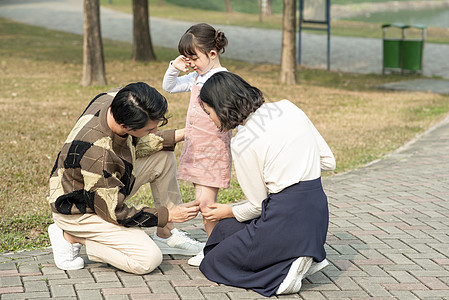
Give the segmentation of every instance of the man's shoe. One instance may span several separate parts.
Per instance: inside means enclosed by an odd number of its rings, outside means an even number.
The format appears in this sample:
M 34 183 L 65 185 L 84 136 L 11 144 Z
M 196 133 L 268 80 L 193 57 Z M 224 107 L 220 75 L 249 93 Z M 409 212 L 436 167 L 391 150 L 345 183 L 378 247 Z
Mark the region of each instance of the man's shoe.
M 309 269 L 311 265 L 313 259 L 310 257 L 300 257 L 294 261 L 291 266 L 287 275 L 281 284 L 276 292 L 277 295 L 284 294 L 288 294 L 295 293 L 299 292 L 302 284 L 302 280 Z
M 313 261 L 309 269 L 305 275 L 304 278 L 305 278 L 316 273 L 320 271 L 329 265 L 329 263 L 326 258 L 322 261 L 317 263 Z
M 188 264 L 191 266 L 199 267 L 201 263 L 204 258 L 204 253 L 203 248 L 197 255 L 193 257 L 188 260 Z
M 79 255 L 82 244 L 72 244 L 65 239 L 63 234 L 63 230 L 54 223 L 48 227 L 48 231 L 53 251 L 54 260 L 57 267 L 63 270 L 73 270 L 82 269 L 84 266 L 84 261 Z
M 176 229 L 171 230 L 172 235 L 169 238 L 165 239 L 158 237 L 156 233 L 153 235 L 153 239 L 156 244 L 160 249 L 163 254 L 170 254 L 191 255 L 195 255 L 205 247 L 205 243 L 201 243 L 195 240 L 188 237 L 185 232 L 182 232 Z

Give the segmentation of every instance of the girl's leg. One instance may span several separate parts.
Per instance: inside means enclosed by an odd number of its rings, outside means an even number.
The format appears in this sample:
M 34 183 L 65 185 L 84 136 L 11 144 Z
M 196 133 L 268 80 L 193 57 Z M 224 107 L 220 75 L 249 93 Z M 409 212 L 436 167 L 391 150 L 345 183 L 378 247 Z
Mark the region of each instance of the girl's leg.
M 207 206 L 216 202 L 218 192 L 219 188 L 212 187 L 200 185 L 198 184 L 194 184 L 195 188 L 195 200 L 201 201 L 200 202 L 200 211 L 203 212 L 210 210 Z M 209 237 L 213 229 L 217 223 L 218 222 L 215 222 L 209 221 L 203 218 L 203 221 L 207 237 Z

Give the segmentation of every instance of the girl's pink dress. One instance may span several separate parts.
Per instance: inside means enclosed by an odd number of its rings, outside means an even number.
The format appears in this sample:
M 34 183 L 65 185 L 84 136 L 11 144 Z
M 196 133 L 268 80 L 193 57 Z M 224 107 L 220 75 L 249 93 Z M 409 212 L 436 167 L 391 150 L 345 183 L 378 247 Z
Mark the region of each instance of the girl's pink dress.
M 186 120 L 185 139 L 181 154 L 178 170 L 178 179 L 189 181 L 195 184 L 219 188 L 228 188 L 230 184 L 230 177 L 232 160 L 230 149 L 230 142 L 232 135 L 232 131 L 221 132 L 202 109 L 199 98 L 200 88 L 196 84 L 196 79 L 191 91 L 190 101 Z

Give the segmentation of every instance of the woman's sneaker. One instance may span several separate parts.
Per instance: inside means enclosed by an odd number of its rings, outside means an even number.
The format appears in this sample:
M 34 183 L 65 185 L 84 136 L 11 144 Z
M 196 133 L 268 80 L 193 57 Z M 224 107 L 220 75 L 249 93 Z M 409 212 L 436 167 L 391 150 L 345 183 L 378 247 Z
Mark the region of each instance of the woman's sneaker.
M 53 251 L 54 260 L 57 267 L 63 270 L 73 270 L 82 269 L 84 266 L 84 261 L 79 255 L 82 244 L 76 244 L 72 244 L 65 239 L 63 234 L 63 230 L 54 223 L 48 227 L 48 231 Z
M 185 232 L 182 232 L 176 229 L 171 230 L 172 235 L 166 239 L 161 238 L 157 236 L 156 231 L 153 236 L 153 240 L 160 249 L 163 254 L 168 254 L 191 255 L 195 255 L 205 247 L 205 243 L 201 243 L 195 240 L 188 237 Z
M 302 280 L 309 269 L 312 263 L 313 259 L 310 257 L 300 257 L 294 261 L 291 266 L 287 275 L 280 285 L 276 293 L 277 295 L 284 294 L 288 294 L 295 293 L 299 292 L 302 284 Z
M 322 270 L 329 265 L 329 263 L 326 258 L 322 261 L 317 263 L 313 261 L 309 269 L 305 275 L 304 278 L 305 278 L 318 272 Z
M 204 258 L 204 253 L 203 248 L 198 254 L 188 260 L 188 264 L 191 266 L 199 267 L 201 263 Z

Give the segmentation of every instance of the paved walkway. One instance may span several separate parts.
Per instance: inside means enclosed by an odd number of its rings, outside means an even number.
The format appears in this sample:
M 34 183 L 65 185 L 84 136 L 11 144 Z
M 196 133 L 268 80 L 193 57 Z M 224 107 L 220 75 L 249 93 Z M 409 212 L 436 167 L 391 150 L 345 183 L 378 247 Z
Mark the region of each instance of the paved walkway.
M 383 159 L 363 168 L 325 179 L 323 183 L 329 199 L 330 213 L 330 225 L 326 248 L 331 265 L 322 272 L 315 274 L 304 281 L 302 291 L 295 295 L 279 297 L 285 299 L 449 299 L 449 117 L 419 138 Z M 116 299 L 262 299 L 263 297 L 251 291 L 216 284 L 209 281 L 195 268 L 187 265 L 187 258 L 182 256 L 166 256 L 161 266 L 151 274 L 140 276 L 125 273 L 103 264 L 89 262 L 85 269 L 74 271 L 62 271 L 55 267 L 50 249 L 0 255 L 0 299 Z M 0 15 L 27 10 L 34 12 L 29 18 L 40 19 L 40 14 L 48 17 L 46 10 L 59 6 L 51 1 L 19 1 L 1 0 L 0 5 Z M 206 237 L 199 218 L 178 226 L 204 242 Z M 53 21 L 64 31 L 63 24 L 70 23 L 70 13 L 64 17 L 56 15 L 47 22 Z M 58 1 L 60 8 L 71 11 L 65 1 Z M 73 16 L 80 14 L 77 10 L 72 10 Z
M 82 0 L 0 0 L 0 17 L 8 18 L 21 22 L 74 33 L 82 34 L 83 30 Z M 281 31 L 220 25 L 214 25 L 226 33 L 230 42 L 224 57 L 248 61 L 275 64 L 280 64 L 281 44 Z M 382 41 L 378 39 L 358 38 L 331 36 L 331 70 L 340 70 L 345 72 L 366 73 L 382 73 Z M 130 14 L 123 13 L 104 8 L 101 8 L 102 37 L 124 41 L 132 42 L 132 19 Z M 152 17 L 150 24 L 152 40 L 155 45 L 176 49 L 180 37 L 192 23 L 162 19 Z M 449 79 L 449 45 L 425 43 L 424 53 L 423 72 L 425 76 L 438 76 Z M 313 34 L 309 31 L 303 34 L 303 39 L 302 61 L 305 66 L 325 69 L 327 65 L 326 58 L 327 40 L 326 35 Z
M 326 248 L 331 265 L 324 270 L 304 280 L 302 291 L 298 294 L 280 297 L 286 299 L 449 299 L 449 116 L 443 121 L 417 139 L 386 158 L 363 168 L 324 179 L 324 187 L 329 198 L 330 214 L 330 225 Z M 186 256 L 166 256 L 161 266 L 150 274 L 144 276 L 132 275 L 101 263 L 88 263 L 85 269 L 73 271 L 62 271 L 55 267 L 50 249 L 0 255 L 0 299 L 60 298 L 65 299 L 262 299 L 263 297 L 251 291 L 216 284 L 207 280 L 197 268 L 188 266 Z M 203 242 L 206 237 L 199 218 L 178 226 Z

